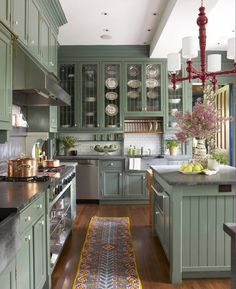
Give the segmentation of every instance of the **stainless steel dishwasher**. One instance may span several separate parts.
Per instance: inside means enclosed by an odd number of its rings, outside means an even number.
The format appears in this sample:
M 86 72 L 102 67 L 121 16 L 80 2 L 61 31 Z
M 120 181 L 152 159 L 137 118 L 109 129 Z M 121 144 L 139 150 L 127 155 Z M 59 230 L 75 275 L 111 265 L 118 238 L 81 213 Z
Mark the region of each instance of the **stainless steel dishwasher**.
M 77 200 L 98 200 L 99 198 L 99 165 L 98 160 L 88 159 L 84 159 L 82 160 L 78 160 L 77 175 Z

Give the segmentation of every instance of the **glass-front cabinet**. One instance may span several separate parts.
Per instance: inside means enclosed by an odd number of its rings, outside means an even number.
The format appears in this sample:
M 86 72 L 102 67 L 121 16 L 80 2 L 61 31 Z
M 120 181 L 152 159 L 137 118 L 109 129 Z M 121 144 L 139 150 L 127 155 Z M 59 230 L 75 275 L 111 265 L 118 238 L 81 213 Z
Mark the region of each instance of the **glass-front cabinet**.
M 105 63 L 102 68 L 103 70 L 103 82 L 102 80 L 103 85 L 102 98 L 103 96 L 102 119 L 102 127 L 106 130 L 114 130 L 122 128 L 123 122 L 123 116 L 121 110 L 122 105 L 121 94 L 121 64 L 115 63 Z
M 166 123 L 167 129 L 173 130 L 176 129 L 177 121 L 175 115 L 177 112 L 181 114 L 182 116 L 183 112 L 183 84 L 182 82 L 178 82 L 176 85 L 176 89 L 174 91 L 173 86 L 170 80 L 170 75 L 168 78 L 168 97 L 166 105 L 167 113 L 166 119 Z
M 80 99 L 81 111 L 80 115 L 81 117 L 81 129 L 92 129 L 99 128 L 100 124 L 98 119 L 99 115 L 99 95 L 98 91 L 99 87 L 98 76 L 98 64 L 90 63 L 85 64 L 81 64 L 79 70 L 81 74 L 79 93 L 80 93 L 79 98 Z
M 159 63 L 127 63 L 126 66 L 126 91 L 125 95 L 126 99 L 126 114 L 131 115 L 136 115 L 140 113 L 150 115 L 161 115 L 162 111 L 162 102 L 163 86 L 161 82 L 162 69 L 162 65 Z
M 59 73 L 62 87 L 64 88 L 67 93 L 71 96 L 71 106 L 61 106 L 60 108 L 59 123 L 59 127 L 60 129 L 64 129 L 66 128 L 68 130 L 76 128 L 78 125 L 77 112 L 78 114 L 77 107 L 77 103 L 75 95 L 76 91 L 75 70 L 75 64 L 61 64 Z

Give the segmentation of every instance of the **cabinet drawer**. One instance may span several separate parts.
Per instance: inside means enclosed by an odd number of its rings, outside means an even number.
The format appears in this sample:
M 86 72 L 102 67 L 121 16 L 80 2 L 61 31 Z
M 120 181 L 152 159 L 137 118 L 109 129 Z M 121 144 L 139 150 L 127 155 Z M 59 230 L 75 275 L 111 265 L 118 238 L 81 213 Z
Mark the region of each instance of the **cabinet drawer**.
M 124 162 L 122 161 L 106 160 L 108 161 L 102 161 L 102 169 L 120 169 L 122 170 L 124 166 Z
M 45 198 L 44 194 L 40 194 L 42 195 L 34 201 L 25 209 L 20 213 L 20 231 L 23 232 L 26 228 L 34 223 L 45 211 Z

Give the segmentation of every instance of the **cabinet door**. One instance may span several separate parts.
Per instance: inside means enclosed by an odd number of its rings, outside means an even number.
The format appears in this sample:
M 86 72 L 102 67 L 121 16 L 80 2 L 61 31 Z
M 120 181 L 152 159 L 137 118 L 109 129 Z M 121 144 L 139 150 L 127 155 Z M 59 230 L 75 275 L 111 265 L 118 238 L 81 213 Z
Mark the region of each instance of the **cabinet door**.
M 58 48 L 57 37 L 51 30 L 50 34 L 49 51 L 49 71 L 53 73 L 57 76 L 57 54 Z
M 98 63 L 84 63 L 86 64 L 81 64 L 80 69 L 80 89 L 79 93 L 80 105 L 81 108 L 80 113 L 81 121 L 80 121 L 82 129 L 91 130 L 96 130 L 100 129 L 99 114 L 99 84 L 98 67 Z
M 142 69 L 142 64 L 135 63 L 131 63 L 126 65 L 126 82 L 125 87 L 126 85 L 126 90 L 125 97 L 127 101 L 126 104 L 126 110 L 128 113 L 141 112 L 143 111 L 143 102 L 142 98 L 143 96 L 142 86 L 143 82 Z
M 61 106 L 60 109 L 59 121 L 60 129 L 66 130 L 75 129 L 79 127 L 78 118 L 78 107 L 77 103 L 78 99 L 74 98 L 77 92 L 76 87 L 77 81 L 76 72 L 76 68 L 75 64 L 71 63 L 73 64 L 61 64 L 60 67 L 60 76 L 61 84 L 65 90 L 65 91 L 69 93 L 71 97 L 71 106 Z
M 103 66 L 103 82 L 102 80 L 103 85 L 102 90 L 103 90 L 102 97 L 103 108 L 102 109 L 102 126 L 107 130 L 114 130 L 122 128 L 123 126 L 122 100 L 121 93 L 121 65 L 117 63 L 104 63 Z
M 183 114 L 183 87 L 182 82 L 177 83 L 176 86 L 176 90 L 173 89 L 173 86 L 170 80 L 170 77 L 168 77 L 168 96 L 166 106 L 166 129 L 169 130 L 176 130 L 176 128 L 177 122 L 175 117 L 175 113 L 178 112 L 181 114 Z
M 103 171 L 102 174 L 102 197 L 103 199 L 110 198 L 122 198 L 123 177 L 122 171 L 111 170 L 109 171 Z
M 40 27 L 39 44 L 39 49 L 40 59 L 43 65 L 48 68 L 49 62 L 49 26 L 45 20 L 46 19 L 40 18 Z
M 34 289 L 41 289 L 43 286 L 46 280 L 46 271 L 47 267 L 46 260 L 47 262 L 46 247 L 46 236 L 45 217 L 43 216 L 34 224 L 33 229 L 33 252 L 34 260 L 33 264 L 34 278 Z
M 20 40 L 25 44 L 26 44 L 27 40 L 27 29 L 26 31 L 27 25 L 27 16 L 28 4 L 28 0 L 13 0 L 13 8 L 12 25 L 13 31 L 18 35 Z
M 11 1 L 9 0 L 0 0 L 0 8 L 1 6 L 0 13 L 0 19 L 6 24 L 10 27 L 10 17 Z
M 16 288 L 15 277 L 15 261 L 14 259 L 0 275 L 0 287 L 6 289 L 14 289 Z
M 33 273 L 33 251 L 32 236 L 33 238 L 32 232 L 32 228 L 30 228 L 30 229 L 24 232 L 22 236 L 22 242 L 21 247 L 18 253 L 17 254 L 16 260 L 17 280 L 17 289 L 33 289 L 33 277 L 32 279 Z
M 39 15 L 39 8 L 37 4 L 36 0 L 30 0 L 29 3 L 29 17 L 28 34 L 29 32 L 28 39 L 28 46 L 31 51 L 34 55 L 34 56 L 39 57 Z
M 1 90 L 0 97 L 0 129 L 9 129 L 11 126 L 11 112 L 12 94 L 11 87 L 12 89 L 11 74 L 12 69 L 11 54 L 11 41 L 5 34 L 0 31 L 0 92 Z
M 128 173 L 125 177 L 125 189 L 124 194 L 127 198 L 138 199 L 143 198 L 141 199 L 147 198 L 146 189 L 146 179 L 145 177 L 146 173 L 139 173 L 130 172 L 132 173 Z
M 49 107 L 50 123 L 50 132 L 57 132 L 57 106 L 51 106 Z
M 145 112 L 160 112 L 162 109 L 162 91 L 161 86 L 162 88 L 161 69 L 161 65 L 156 63 L 153 63 L 149 64 L 145 64 L 144 70 L 145 78 L 145 85 L 144 102 L 143 107 Z

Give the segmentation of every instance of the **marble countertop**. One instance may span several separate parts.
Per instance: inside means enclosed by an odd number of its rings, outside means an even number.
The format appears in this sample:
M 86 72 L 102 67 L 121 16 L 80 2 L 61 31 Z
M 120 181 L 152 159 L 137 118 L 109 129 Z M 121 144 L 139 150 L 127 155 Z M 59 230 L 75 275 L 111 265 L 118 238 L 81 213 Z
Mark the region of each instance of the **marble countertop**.
M 187 185 L 192 186 L 192 185 L 221 184 L 236 184 L 236 168 L 229 166 L 220 166 L 220 170 L 215 174 L 210 176 L 206 175 L 203 173 L 192 175 L 186 175 L 180 172 L 179 170 L 179 166 L 173 165 L 172 167 L 171 165 L 157 166 L 153 165 L 155 166 L 151 166 L 152 170 L 155 172 L 162 178 L 170 185 Z

